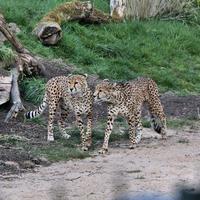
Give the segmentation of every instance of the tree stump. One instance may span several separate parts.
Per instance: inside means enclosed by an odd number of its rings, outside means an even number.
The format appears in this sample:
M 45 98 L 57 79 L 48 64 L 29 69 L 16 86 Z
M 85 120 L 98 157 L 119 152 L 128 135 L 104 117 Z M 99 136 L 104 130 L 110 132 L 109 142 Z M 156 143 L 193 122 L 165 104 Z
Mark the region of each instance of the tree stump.
M 110 16 L 113 18 L 124 19 L 126 6 L 126 0 L 110 0 Z

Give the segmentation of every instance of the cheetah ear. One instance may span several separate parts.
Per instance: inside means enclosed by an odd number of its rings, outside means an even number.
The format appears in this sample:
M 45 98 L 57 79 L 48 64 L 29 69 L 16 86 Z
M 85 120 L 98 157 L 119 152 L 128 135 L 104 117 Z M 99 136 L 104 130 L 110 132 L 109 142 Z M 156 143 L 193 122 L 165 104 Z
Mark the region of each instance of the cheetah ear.
M 82 75 L 85 76 L 87 78 L 88 78 L 88 74 L 87 75 L 86 73 Z
M 104 79 L 103 82 L 109 82 L 109 79 Z
M 116 87 L 117 85 L 116 81 L 114 84 L 113 82 L 113 87 Z

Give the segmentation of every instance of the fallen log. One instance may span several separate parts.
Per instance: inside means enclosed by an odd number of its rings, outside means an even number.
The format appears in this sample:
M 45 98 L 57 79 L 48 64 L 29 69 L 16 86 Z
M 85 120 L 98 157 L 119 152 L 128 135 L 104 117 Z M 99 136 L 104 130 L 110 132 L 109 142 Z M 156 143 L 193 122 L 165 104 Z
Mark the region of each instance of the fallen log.
M 44 45 L 54 45 L 61 39 L 62 35 L 61 23 L 64 22 L 71 21 L 75 21 L 75 20 L 80 22 L 96 24 L 105 23 L 110 21 L 110 16 L 98 10 L 93 7 L 91 2 L 89 1 L 76 1 L 74 2 L 70 2 L 64 3 L 60 5 L 46 15 L 41 20 L 36 26 L 33 31 L 33 32 Z

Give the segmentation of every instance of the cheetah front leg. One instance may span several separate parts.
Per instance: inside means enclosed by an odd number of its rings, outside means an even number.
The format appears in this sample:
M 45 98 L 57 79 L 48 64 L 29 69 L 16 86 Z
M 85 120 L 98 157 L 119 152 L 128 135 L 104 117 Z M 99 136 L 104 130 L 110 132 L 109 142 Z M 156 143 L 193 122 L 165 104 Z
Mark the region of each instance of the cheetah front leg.
M 133 150 L 140 141 L 142 136 L 142 129 L 141 118 L 140 120 L 141 115 L 140 112 L 134 112 L 137 113 L 133 116 L 130 116 L 128 120 L 129 128 L 129 134 L 130 144 L 129 148 Z
M 64 138 L 68 139 L 72 136 L 68 134 L 67 135 L 65 128 L 65 121 L 68 115 L 69 111 L 67 107 L 64 103 L 64 101 L 61 101 L 60 104 L 60 117 L 58 121 L 58 123 L 59 129 L 61 133 Z
M 92 142 L 92 112 L 89 112 L 87 115 L 87 130 L 85 136 L 86 139 L 85 144 L 82 144 L 85 146 L 85 150 L 86 150 L 91 146 Z
M 130 119 L 128 123 L 129 125 L 129 135 L 130 143 L 129 147 L 130 149 L 134 149 L 136 146 L 137 141 L 136 140 L 136 128 L 135 121 L 131 120 Z
M 53 100 L 49 100 L 49 113 L 48 124 L 48 128 L 47 141 L 54 141 L 53 129 L 53 125 L 56 112 L 58 103 L 58 99 L 53 99 L 55 100 L 51 99 Z
M 76 119 L 77 125 L 80 131 L 81 141 L 81 146 L 83 150 L 87 150 L 83 148 L 85 148 L 86 138 L 84 132 L 84 127 L 82 118 L 80 113 L 76 113 Z

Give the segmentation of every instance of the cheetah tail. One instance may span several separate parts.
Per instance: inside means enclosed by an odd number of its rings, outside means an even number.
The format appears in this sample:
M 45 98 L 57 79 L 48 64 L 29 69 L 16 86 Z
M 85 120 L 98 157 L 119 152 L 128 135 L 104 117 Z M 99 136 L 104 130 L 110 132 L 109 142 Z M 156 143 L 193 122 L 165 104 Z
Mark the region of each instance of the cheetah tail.
M 153 115 L 151 115 L 151 125 L 154 130 L 158 133 L 161 134 L 162 126 L 162 125 L 159 119 L 157 118 Z
M 39 116 L 43 113 L 47 106 L 47 102 L 46 93 L 45 95 L 42 102 L 38 108 L 32 111 L 30 111 L 26 113 L 25 114 L 25 118 L 28 119 L 34 118 Z
M 161 134 L 161 133 L 166 125 L 166 120 L 162 105 L 159 97 L 158 88 L 157 84 L 151 79 L 149 79 L 148 82 L 149 98 L 149 102 L 148 102 L 151 115 L 151 123 L 152 127 L 157 133 Z M 156 106 L 156 110 L 155 108 Z

